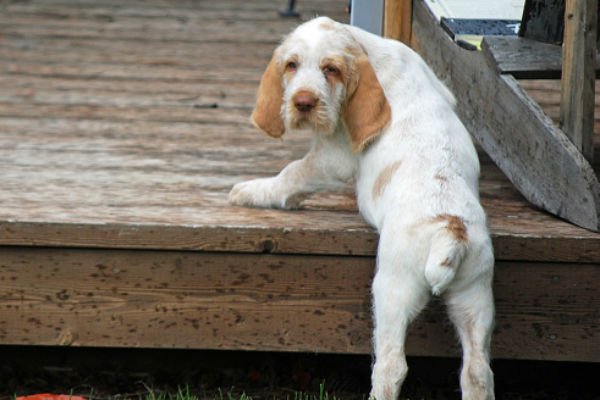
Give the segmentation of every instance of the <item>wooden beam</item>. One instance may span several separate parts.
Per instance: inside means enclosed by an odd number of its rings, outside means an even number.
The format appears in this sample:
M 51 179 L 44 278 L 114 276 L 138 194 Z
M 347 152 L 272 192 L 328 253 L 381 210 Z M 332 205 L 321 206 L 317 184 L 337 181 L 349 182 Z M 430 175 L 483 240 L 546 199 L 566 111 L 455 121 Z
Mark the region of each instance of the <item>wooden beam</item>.
M 0 246 L 50 247 L 55 248 L 109 248 L 117 250 L 151 250 L 300 255 L 304 254 L 336 256 L 375 256 L 379 237 L 374 230 L 367 226 L 341 224 L 338 230 L 326 225 L 324 212 L 311 211 L 300 215 L 308 221 L 313 221 L 315 229 L 304 229 L 274 226 L 233 226 L 208 224 L 192 226 L 126 224 L 40 223 L 0 221 Z M 518 196 L 518 201 L 507 197 L 503 191 L 491 191 L 482 187 L 482 202 L 487 212 L 495 253 L 496 260 L 521 260 L 535 262 L 553 262 L 592 263 L 600 261 L 600 235 L 580 229 L 541 212 L 536 212 Z M 273 224 L 273 215 L 284 221 L 293 224 L 294 213 L 283 211 L 273 214 L 259 214 L 269 217 L 269 223 Z M 504 181 L 485 182 L 486 186 L 511 185 Z M 220 208 L 210 208 L 209 211 L 216 215 L 224 214 Z M 311 213 L 321 221 L 310 219 Z M 481 173 L 489 175 L 489 170 L 485 169 Z M 249 223 L 241 219 L 240 224 Z M 316 227 L 320 221 L 324 226 Z
M 418 0 L 413 6 L 413 40 L 418 42 L 416 47 L 436 72 L 454 92 L 458 101 L 458 112 L 467 127 L 484 149 L 520 192 L 532 203 L 575 224 L 595 231 L 599 231 L 600 184 L 591 166 L 569 139 L 525 92 L 512 76 L 498 74 L 492 57 L 485 52 L 475 52 L 464 50 L 451 41 L 441 29 L 423 2 Z
M 130 250 L 0 247 L 0 344 L 214 349 L 320 352 L 371 354 L 371 281 L 376 260 L 370 257 L 297 256 Z M 501 262 L 496 265 L 494 288 L 496 303 L 496 328 L 492 343 L 492 355 L 497 358 L 586 361 L 600 361 L 600 336 L 596 334 L 598 324 L 600 264 L 529 263 Z M 435 299 L 409 329 L 407 354 L 421 356 L 460 356 L 458 342 L 441 300 Z
M 412 23 L 412 0 L 385 0 L 384 21 L 384 37 L 401 41 L 409 45 L 411 41 Z
M 593 144 L 595 81 L 596 47 L 597 0 L 566 0 L 563 46 L 563 71 L 561 81 L 561 91 L 560 124 L 562 129 L 588 160 L 592 162 L 594 149 Z

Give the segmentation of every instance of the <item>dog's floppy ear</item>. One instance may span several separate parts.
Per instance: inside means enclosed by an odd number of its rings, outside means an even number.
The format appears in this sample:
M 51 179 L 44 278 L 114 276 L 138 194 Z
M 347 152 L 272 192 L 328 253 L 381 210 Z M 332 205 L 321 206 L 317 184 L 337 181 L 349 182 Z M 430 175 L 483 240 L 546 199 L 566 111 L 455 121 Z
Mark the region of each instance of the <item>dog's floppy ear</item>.
M 357 60 L 354 74 L 358 74 L 358 82 L 355 77 L 354 82 L 348 92 L 348 96 L 343 114 L 343 118 L 345 122 L 351 138 L 353 150 L 360 153 L 372 140 L 376 138 L 384 127 L 389 123 L 391 116 L 391 110 L 382 88 L 376 76 L 375 72 L 366 55 L 360 55 Z
M 284 123 L 280 114 L 282 105 L 283 92 L 281 80 L 282 76 L 279 68 L 277 64 L 277 50 L 276 50 L 263 75 L 259 86 L 255 108 L 251 116 L 251 120 L 256 126 L 264 131 L 271 136 L 277 138 L 282 136 L 285 130 Z

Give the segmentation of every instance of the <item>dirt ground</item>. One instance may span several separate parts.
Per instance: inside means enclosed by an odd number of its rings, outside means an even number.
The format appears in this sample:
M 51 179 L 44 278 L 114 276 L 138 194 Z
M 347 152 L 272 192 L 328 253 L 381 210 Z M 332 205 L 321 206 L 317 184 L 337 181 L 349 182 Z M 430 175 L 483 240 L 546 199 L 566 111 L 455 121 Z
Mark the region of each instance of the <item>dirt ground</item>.
M 364 356 L 181 350 L 166 350 L 20 347 L 0 346 L 0 398 L 43 392 L 79 394 L 94 399 L 144 399 L 150 387 L 159 393 L 164 392 L 176 393 L 178 387 L 188 386 L 193 394 L 213 399 L 217 391 L 239 393 L 244 392 L 254 399 L 284 399 L 298 392 L 318 393 L 319 384 L 324 381 L 327 391 L 340 399 L 365 399 L 369 389 L 370 357 Z M 494 360 L 492 367 L 495 373 L 497 399 L 520 400 L 564 399 L 591 400 L 600 399 L 600 388 L 596 387 L 600 374 L 600 364 Z M 460 399 L 458 380 L 459 360 L 439 358 L 409 358 L 409 375 L 403 389 L 402 399 L 450 400 Z

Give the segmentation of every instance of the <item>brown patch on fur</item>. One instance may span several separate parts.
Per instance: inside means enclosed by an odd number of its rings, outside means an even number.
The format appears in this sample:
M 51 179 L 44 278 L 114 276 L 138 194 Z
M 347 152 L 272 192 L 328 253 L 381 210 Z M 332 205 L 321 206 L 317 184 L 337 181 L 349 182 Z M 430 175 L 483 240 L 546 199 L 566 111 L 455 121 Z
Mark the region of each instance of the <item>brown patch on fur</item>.
M 347 54 L 351 55 L 357 59 L 364 55 L 367 55 L 366 51 L 361 47 L 363 46 L 346 46 L 344 49 L 344 53 Z
M 379 174 L 376 179 L 372 191 L 372 197 L 374 200 L 382 195 L 385 189 L 390 182 L 393 176 L 401 165 L 401 161 L 396 161 L 390 165 L 386 166 Z
M 283 120 L 280 114 L 283 96 L 283 90 L 281 84 L 282 72 L 276 60 L 278 58 L 275 52 L 262 77 L 258 90 L 256 105 L 251 117 L 251 121 L 258 127 L 271 136 L 276 138 L 280 137 L 284 134 L 285 128 Z
M 348 74 L 348 70 L 347 63 L 343 56 L 334 56 L 325 58 L 321 61 L 320 68 L 323 69 L 328 66 L 335 67 L 339 72 L 339 74 L 326 74 L 327 81 L 331 86 L 339 82 L 346 85 Z
M 319 24 L 319 27 L 324 30 L 334 30 L 335 26 L 332 21 L 324 21 Z
M 463 221 L 460 217 L 452 215 L 444 214 L 445 215 L 440 215 L 434 218 L 434 221 L 439 222 L 446 222 L 446 228 L 454 238 L 455 240 L 460 242 L 464 242 L 468 240 L 467 230 L 465 225 Z
M 434 180 L 435 179 L 442 182 L 447 182 L 448 180 L 447 176 L 439 174 L 437 174 L 434 176 Z
M 448 267 L 452 267 L 450 260 L 447 258 L 443 260 L 440 264 L 441 266 Z
M 385 96 L 383 89 L 376 76 L 375 72 L 366 55 L 362 54 L 357 58 L 355 66 L 353 67 L 354 73 L 353 79 L 348 83 L 348 97 L 343 114 L 343 118 L 351 138 L 353 150 L 357 152 L 363 151 L 369 143 L 373 141 L 381 132 L 381 131 L 389 122 L 391 118 L 391 108 Z

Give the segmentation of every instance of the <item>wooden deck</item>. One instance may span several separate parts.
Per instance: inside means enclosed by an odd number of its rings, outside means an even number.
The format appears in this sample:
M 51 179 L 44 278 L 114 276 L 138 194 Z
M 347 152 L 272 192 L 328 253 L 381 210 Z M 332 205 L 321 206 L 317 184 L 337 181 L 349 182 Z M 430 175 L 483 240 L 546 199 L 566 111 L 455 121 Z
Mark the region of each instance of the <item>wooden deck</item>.
M 234 183 L 254 177 L 272 175 L 307 151 L 308 137 L 290 136 L 279 142 L 260 134 L 248 122 L 258 81 L 276 43 L 299 21 L 277 18 L 286 1 L 46 0 L 0 1 L 0 344 L 235 349 L 353 353 L 370 353 L 370 285 L 378 236 L 358 215 L 352 193 L 311 196 L 300 211 L 255 210 L 228 206 L 227 193 Z M 494 358 L 600 361 L 600 235 L 570 225 L 530 206 L 486 157 L 482 156 L 481 198 L 489 216 L 497 260 L 495 284 L 497 327 L 492 347 Z M 441 306 L 434 302 L 410 331 L 408 353 L 415 355 L 457 356 L 456 340 Z M 298 8 L 305 19 L 317 13 L 346 21 L 345 1 L 302 0 Z M 548 84 L 543 90 L 532 84 L 552 113 Z

